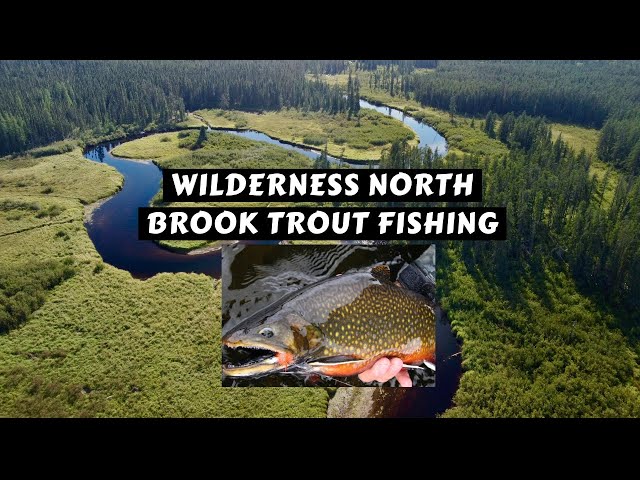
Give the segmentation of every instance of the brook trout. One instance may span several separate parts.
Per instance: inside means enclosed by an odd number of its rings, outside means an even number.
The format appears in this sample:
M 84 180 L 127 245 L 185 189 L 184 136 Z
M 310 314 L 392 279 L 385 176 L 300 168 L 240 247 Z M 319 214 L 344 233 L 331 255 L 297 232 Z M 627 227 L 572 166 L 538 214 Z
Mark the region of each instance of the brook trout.
M 389 267 L 379 266 L 368 272 L 357 272 L 330 278 L 308 286 L 287 295 L 244 320 L 225 334 L 222 341 L 224 346 L 245 352 L 249 357 L 240 364 L 225 364 L 222 369 L 225 375 L 237 377 L 254 376 L 286 370 L 298 370 L 339 377 L 355 375 L 367 369 L 381 357 L 399 357 L 407 365 L 416 365 L 422 362 L 435 363 L 435 315 L 433 309 L 423 296 L 389 282 Z

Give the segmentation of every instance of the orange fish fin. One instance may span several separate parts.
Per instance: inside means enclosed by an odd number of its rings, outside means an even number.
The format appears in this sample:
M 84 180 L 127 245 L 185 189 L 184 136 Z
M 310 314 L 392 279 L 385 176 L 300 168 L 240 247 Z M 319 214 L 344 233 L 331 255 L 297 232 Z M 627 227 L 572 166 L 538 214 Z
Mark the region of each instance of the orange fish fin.
M 425 362 L 431 363 L 432 365 L 436 363 L 436 357 L 435 348 L 435 347 L 422 349 L 409 355 L 406 355 L 402 357 L 404 363 L 407 364 L 419 365 Z
M 332 363 L 314 362 L 308 364 L 311 370 L 328 376 L 339 377 L 346 377 L 358 374 L 370 367 L 375 360 L 371 359 L 365 360 L 353 360 L 349 361 Z

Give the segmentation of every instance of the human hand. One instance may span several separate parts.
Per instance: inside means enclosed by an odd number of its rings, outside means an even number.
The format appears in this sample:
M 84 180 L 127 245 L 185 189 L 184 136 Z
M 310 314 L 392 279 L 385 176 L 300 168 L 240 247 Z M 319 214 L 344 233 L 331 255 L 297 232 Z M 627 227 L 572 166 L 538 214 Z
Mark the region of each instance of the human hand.
M 359 379 L 364 382 L 378 381 L 379 382 L 385 382 L 391 379 L 395 376 L 397 379 L 401 387 L 412 387 L 412 381 L 406 369 L 403 369 L 403 361 L 399 358 L 390 358 L 383 357 L 378 360 L 367 370 L 358 375 Z

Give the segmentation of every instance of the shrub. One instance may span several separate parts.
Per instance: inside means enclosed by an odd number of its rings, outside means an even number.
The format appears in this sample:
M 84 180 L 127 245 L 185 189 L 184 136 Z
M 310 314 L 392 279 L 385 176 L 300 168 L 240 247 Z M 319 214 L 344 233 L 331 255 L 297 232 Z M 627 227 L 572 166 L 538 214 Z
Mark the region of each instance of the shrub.
M 104 263 L 102 262 L 98 262 L 95 266 L 93 270 L 94 275 L 95 274 L 98 274 L 104 270 Z
M 374 146 L 382 146 L 386 144 L 387 143 L 385 140 L 381 139 L 373 139 L 369 141 L 370 144 Z
M 56 233 L 56 238 L 61 238 L 65 241 L 68 241 L 70 238 L 67 232 L 63 230 L 61 230 Z
M 360 141 L 356 141 L 351 143 L 350 142 L 349 146 L 355 149 L 359 149 L 364 150 L 368 149 L 370 147 L 369 143 L 364 142 Z
M 10 200 L 6 200 L 0 201 L 0 211 L 23 210 L 37 211 L 41 208 L 39 204 L 34 202 L 29 203 L 20 201 Z
M 424 122 L 427 115 L 425 113 L 417 111 L 411 115 L 417 120 L 421 122 Z
M 6 332 L 25 322 L 34 311 L 41 307 L 45 300 L 46 292 L 73 275 L 75 271 L 68 261 L 51 260 L 42 262 L 31 262 L 23 264 L 15 264 L 9 267 L 0 267 L 0 332 Z
M 169 142 L 172 140 L 167 136 L 165 135 L 160 138 L 160 142 Z
M 347 143 L 347 139 L 344 137 L 337 137 L 333 139 L 333 141 L 334 143 L 340 145 Z
M 182 139 L 190 136 L 190 132 L 186 131 L 181 131 L 177 133 L 177 138 Z
M 47 187 L 40 192 L 43 194 L 48 194 L 53 193 L 54 189 L 50 186 Z
M 39 210 L 37 214 L 36 213 L 36 218 L 43 218 L 48 216 L 48 217 L 52 218 L 57 216 L 64 211 L 64 207 L 62 207 L 58 205 L 50 205 L 48 208 Z
M 318 146 L 323 145 L 327 143 L 327 138 L 319 135 L 307 135 L 303 137 L 303 143 L 311 145 Z
M 58 142 L 51 145 L 30 150 L 28 153 L 35 158 L 53 155 L 66 153 L 71 151 L 77 146 L 75 142 L 69 141 L 65 141 L 61 142 Z

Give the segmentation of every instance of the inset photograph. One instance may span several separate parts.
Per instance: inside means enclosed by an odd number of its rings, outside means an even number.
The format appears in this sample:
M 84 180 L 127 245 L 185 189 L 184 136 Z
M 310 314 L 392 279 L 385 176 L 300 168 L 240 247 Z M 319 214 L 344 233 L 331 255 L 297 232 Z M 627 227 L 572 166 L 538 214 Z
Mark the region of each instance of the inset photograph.
M 338 245 L 258 245 L 236 244 L 222 247 L 222 385 L 227 387 L 276 386 L 354 386 L 435 387 L 436 341 L 435 285 L 435 245 L 387 245 L 344 244 Z

